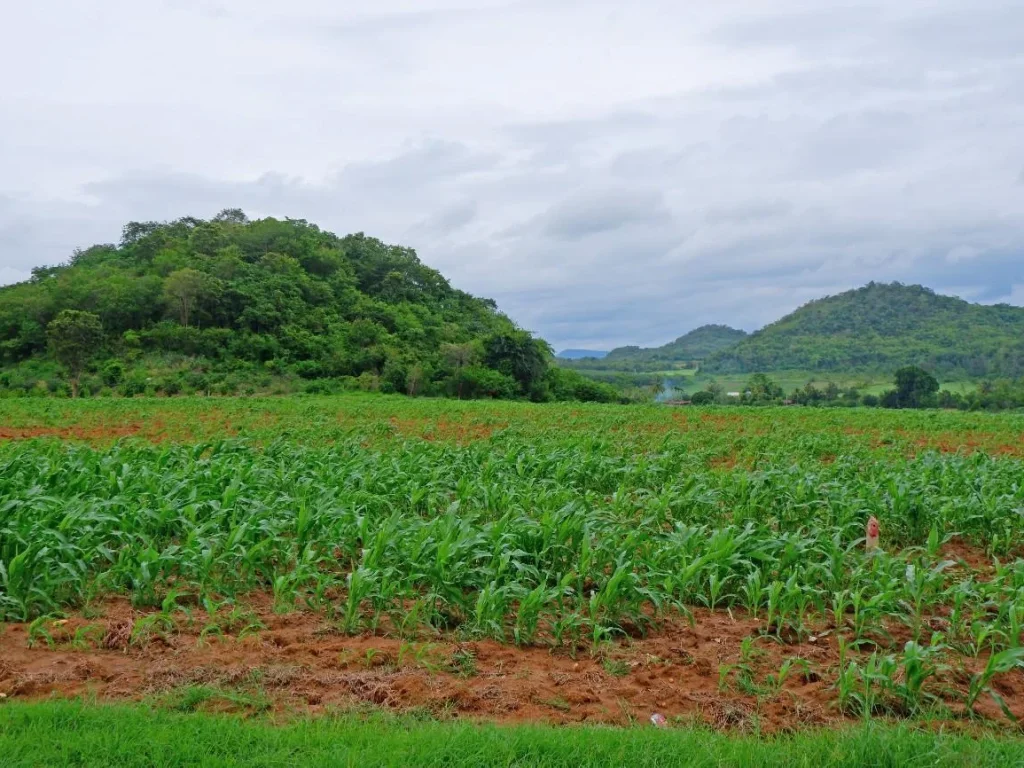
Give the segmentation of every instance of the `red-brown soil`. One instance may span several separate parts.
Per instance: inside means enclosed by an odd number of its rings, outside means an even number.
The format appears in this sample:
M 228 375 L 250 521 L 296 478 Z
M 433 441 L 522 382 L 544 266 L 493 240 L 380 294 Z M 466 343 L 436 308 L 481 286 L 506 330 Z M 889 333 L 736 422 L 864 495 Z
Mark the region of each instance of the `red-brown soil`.
M 233 691 L 262 691 L 275 711 L 318 712 L 372 706 L 488 721 L 625 724 L 646 721 L 653 712 L 719 727 L 771 731 L 842 721 L 833 687 L 839 650 L 833 633 L 791 645 L 761 637 L 748 661 L 757 691 L 743 691 L 735 671 L 720 688 L 720 669 L 741 662 L 741 640 L 759 632 L 759 621 L 722 612 L 696 611 L 694 625 L 676 620 L 647 637 L 616 642 L 596 655 L 541 647 L 519 648 L 489 640 L 460 642 L 453 638 L 422 638 L 412 641 L 368 635 L 348 636 L 335 632 L 321 615 L 302 612 L 275 614 L 267 597 L 255 596 L 249 604 L 266 628 L 245 636 L 199 637 L 208 618 L 198 609 L 190 623 L 179 613 L 169 634 L 131 642 L 132 623 L 143 616 L 124 601 L 107 602 L 98 618 L 71 617 L 62 624 L 49 623 L 52 645 L 40 638 L 30 649 L 28 624 L 10 624 L 0 635 L 0 692 L 11 698 L 94 695 L 102 699 L 141 699 L 197 684 Z M 997 687 L 1015 714 L 1024 717 L 1024 671 L 1001 676 Z M 772 691 L 767 680 L 788 656 L 806 659 L 810 673 L 794 670 L 779 691 Z M 1006 722 L 988 698 L 978 703 L 979 713 Z M 87 647 L 75 649 L 71 642 L 79 629 L 91 625 L 83 634 Z M 947 681 L 961 690 L 966 685 L 964 672 Z M 955 712 L 961 707 L 959 694 L 948 702 Z
M 20 428 L 0 427 L 0 440 L 26 440 L 38 438 L 54 438 L 65 440 L 87 441 L 91 442 L 113 440 L 139 435 L 143 425 L 137 424 L 115 425 L 99 427 L 70 426 L 66 427 L 24 427 Z

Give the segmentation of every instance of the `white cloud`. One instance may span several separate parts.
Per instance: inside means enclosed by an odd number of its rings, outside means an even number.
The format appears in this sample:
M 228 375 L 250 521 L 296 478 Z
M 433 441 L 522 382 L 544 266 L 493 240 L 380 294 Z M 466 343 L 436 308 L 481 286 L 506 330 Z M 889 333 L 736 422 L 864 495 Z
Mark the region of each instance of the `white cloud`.
M 1024 270 L 1024 153 L 1019 140 L 1024 86 L 1024 9 L 1011 0 L 923 0 L 913 4 L 738 0 L 704 3 L 549 0 L 381 0 L 376 2 L 185 0 L 91 4 L 44 0 L 7 9 L 0 52 L 0 283 L 24 278 L 32 266 L 60 261 L 77 246 L 117 239 L 124 221 L 213 215 L 219 208 L 241 206 L 252 215 L 299 216 L 341 233 L 359 230 L 414 247 L 457 286 L 496 298 L 504 310 L 560 347 L 663 343 L 704 322 L 724 322 L 751 329 L 810 299 L 877 279 L 919 282 L 986 301 L 1021 301 Z

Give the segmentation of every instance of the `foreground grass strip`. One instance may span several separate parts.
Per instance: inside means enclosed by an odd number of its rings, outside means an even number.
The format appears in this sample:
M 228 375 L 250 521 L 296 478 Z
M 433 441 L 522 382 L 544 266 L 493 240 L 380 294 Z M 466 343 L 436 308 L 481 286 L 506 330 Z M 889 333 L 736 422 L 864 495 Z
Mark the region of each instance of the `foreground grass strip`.
M 303 720 L 284 725 L 220 715 L 180 714 L 134 706 L 118 706 L 51 701 L 38 703 L 6 703 L 0 707 L 0 753 L 4 766 L 102 765 L 107 766 L 277 766 L 316 765 L 373 767 L 378 766 L 711 766 L 815 766 L 1010 766 L 1024 764 L 1024 741 L 983 736 L 975 738 L 880 725 L 840 731 L 816 731 L 775 738 L 730 735 L 695 729 L 657 731 L 651 728 L 617 729 L 483 726 L 459 723 L 417 722 L 384 717 Z

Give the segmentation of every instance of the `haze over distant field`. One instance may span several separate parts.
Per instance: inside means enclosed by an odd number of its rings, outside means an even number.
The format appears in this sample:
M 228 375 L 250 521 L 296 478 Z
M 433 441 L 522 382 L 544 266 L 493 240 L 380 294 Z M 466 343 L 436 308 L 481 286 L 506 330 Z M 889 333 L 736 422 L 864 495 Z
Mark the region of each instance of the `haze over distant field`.
M 0 41 L 0 283 L 26 279 L 32 266 L 63 261 L 74 247 L 117 240 L 123 221 L 212 215 L 225 206 L 242 206 L 251 215 L 299 216 L 341 233 L 359 230 L 413 247 L 458 287 L 496 299 L 509 316 L 561 347 L 608 349 L 625 344 L 658 345 L 707 322 L 753 329 L 811 299 L 876 280 L 918 282 L 974 301 L 1024 303 L 1024 8 L 1017 0 L 923 0 L 913 3 L 781 0 L 724 0 L 716 3 L 638 2 L 393 0 L 362 2 L 235 0 L 77 3 L 42 0 L 6 8 Z

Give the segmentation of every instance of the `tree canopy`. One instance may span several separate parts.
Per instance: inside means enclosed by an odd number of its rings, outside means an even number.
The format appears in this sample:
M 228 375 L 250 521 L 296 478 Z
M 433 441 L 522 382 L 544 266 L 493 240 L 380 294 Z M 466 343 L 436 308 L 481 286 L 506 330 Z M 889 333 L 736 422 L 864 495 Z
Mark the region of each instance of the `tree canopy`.
M 95 356 L 103 340 L 103 330 L 98 316 L 89 312 L 68 309 L 63 311 L 46 327 L 51 349 L 56 359 L 68 372 L 73 396 L 77 395 L 80 376 L 89 360 Z
M 953 297 L 939 295 L 921 286 L 871 283 L 864 287 L 814 301 L 732 345 L 709 356 L 702 369 L 710 373 L 798 370 L 828 372 L 892 372 L 907 364 L 925 367 L 947 378 L 1016 377 L 1024 375 L 1024 308 L 1007 305 L 978 305 Z
M 360 233 L 339 237 L 302 219 L 249 219 L 238 209 L 227 209 L 208 221 L 187 217 L 168 222 L 128 222 L 118 244 L 101 244 L 76 251 L 64 265 L 36 269 L 30 281 L 0 288 L 0 388 L 31 390 L 44 378 L 52 391 L 81 378 L 85 393 L 116 385 L 125 394 L 147 392 L 272 390 L 278 381 L 313 391 L 358 388 L 413 394 L 545 398 L 573 393 L 563 372 L 552 369 L 550 347 L 499 312 L 495 303 L 454 288 L 439 272 L 423 264 L 411 248 L 388 244 Z M 85 329 L 82 313 L 88 313 L 89 345 L 73 341 L 72 327 Z M 44 368 L 51 348 L 64 373 Z

